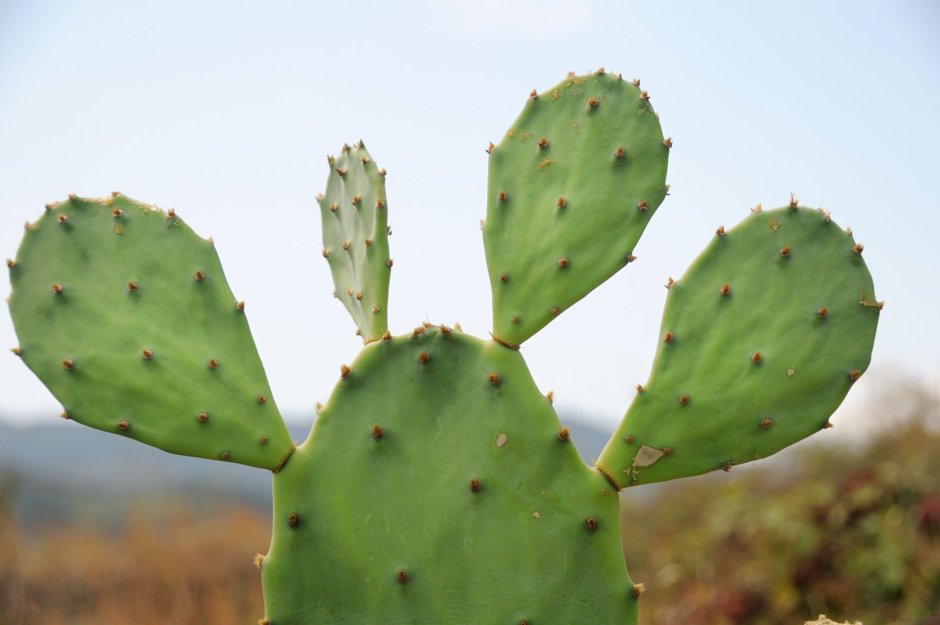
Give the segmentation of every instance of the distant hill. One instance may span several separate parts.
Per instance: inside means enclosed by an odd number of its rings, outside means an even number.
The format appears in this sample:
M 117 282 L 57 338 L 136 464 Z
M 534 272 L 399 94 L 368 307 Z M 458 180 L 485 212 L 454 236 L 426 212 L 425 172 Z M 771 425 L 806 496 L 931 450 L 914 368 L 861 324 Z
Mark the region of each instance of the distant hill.
M 160 515 L 169 512 L 177 503 L 198 508 L 217 508 L 236 504 L 249 506 L 269 513 L 271 504 L 271 476 L 267 472 L 239 465 L 173 455 L 122 437 L 108 434 L 70 422 L 24 427 L 11 426 L 0 421 L 0 476 L 13 487 L 12 512 L 24 529 L 36 525 L 74 523 L 117 524 L 131 511 Z M 572 438 L 585 461 L 590 464 L 599 454 L 609 435 L 585 424 L 586 419 L 577 415 L 561 415 L 561 419 L 570 429 Z M 309 432 L 309 425 L 289 421 L 291 434 L 295 441 L 302 442 Z

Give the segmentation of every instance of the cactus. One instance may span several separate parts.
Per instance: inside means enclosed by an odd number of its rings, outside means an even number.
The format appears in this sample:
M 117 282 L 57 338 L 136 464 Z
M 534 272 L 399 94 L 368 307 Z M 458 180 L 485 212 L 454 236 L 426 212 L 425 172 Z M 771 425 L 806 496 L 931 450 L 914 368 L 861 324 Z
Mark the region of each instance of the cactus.
M 699 474 L 766 456 L 820 429 L 868 364 L 880 307 L 858 245 L 825 214 L 796 203 L 771 211 L 756 211 L 735 229 L 722 230 L 682 278 L 671 283 L 653 372 L 593 468 L 582 463 L 546 396 L 540 394 L 517 347 L 632 259 L 633 248 L 668 189 L 665 178 L 669 147 L 644 90 L 602 71 L 568 78 L 543 94 L 533 93 L 500 144 L 490 146 L 489 203 L 483 237 L 493 293 L 493 341 L 469 337 L 458 327 L 422 325 L 399 337 L 390 335 L 386 313 L 391 262 L 388 250 L 384 175 L 361 142 L 331 159 L 326 191 L 320 198 L 324 248 L 339 298 L 352 316 L 366 347 L 354 362 L 341 368 L 339 381 L 305 442 L 295 448 L 279 415 L 249 333 L 243 305 L 232 297 L 211 242 L 198 238 L 176 215 L 116 194 L 104 199 L 77 198 L 54 204 L 28 230 L 11 268 L 10 308 L 21 344 L 14 350 L 62 402 L 68 418 L 173 452 L 246 464 L 273 471 L 274 517 L 270 553 L 258 557 L 265 594 L 265 624 L 338 623 L 636 623 L 637 600 L 645 587 L 630 580 L 622 556 L 618 490 L 637 484 Z

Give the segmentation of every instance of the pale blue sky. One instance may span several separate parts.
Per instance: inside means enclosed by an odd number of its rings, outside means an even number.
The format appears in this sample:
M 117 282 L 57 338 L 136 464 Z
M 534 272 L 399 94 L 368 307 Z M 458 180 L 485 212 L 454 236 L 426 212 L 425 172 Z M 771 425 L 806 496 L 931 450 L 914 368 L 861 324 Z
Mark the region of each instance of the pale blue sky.
M 641 79 L 673 140 L 669 178 L 673 188 L 635 252 L 640 259 L 525 344 L 524 353 L 541 388 L 556 390 L 559 409 L 583 409 L 611 429 L 626 409 L 637 383 L 645 381 L 655 347 L 667 276 L 679 277 L 719 224 L 733 226 L 755 204 L 782 206 L 793 192 L 806 205 L 824 207 L 863 244 L 879 298 L 886 300 L 871 371 L 854 390 L 856 405 L 900 368 L 937 386 L 940 375 L 938 195 L 933 185 L 940 170 L 940 4 L 928 1 L 756 2 L 631 2 L 524 0 L 377 2 L 36 2 L 0 0 L 0 258 L 14 256 L 24 221 L 37 218 L 45 203 L 73 193 L 98 197 L 114 190 L 177 211 L 198 233 L 214 236 L 234 292 L 248 302 L 249 320 L 281 410 L 310 415 L 360 348 L 352 323 L 331 295 L 330 274 L 322 259 L 319 220 L 313 198 L 326 184 L 326 154 L 362 137 L 379 164 L 387 169 L 394 270 L 389 308 L 392 331 L 401 334 L 422 321 L 454 323 L 481 337 L 489 331 L 490 300 L 478 222 L 484 211 L 487 141 L 497 140 L 515 118 L 531 88 L 548 89 L 570 70 L 582 72 L 602 67 Z M 0 355 L 0 417 L 24 423 L 35 416 L 50 423 L 60 407 L 15 357 Z M 18 344 L 6 313 L 0 315 L 0 346 Z

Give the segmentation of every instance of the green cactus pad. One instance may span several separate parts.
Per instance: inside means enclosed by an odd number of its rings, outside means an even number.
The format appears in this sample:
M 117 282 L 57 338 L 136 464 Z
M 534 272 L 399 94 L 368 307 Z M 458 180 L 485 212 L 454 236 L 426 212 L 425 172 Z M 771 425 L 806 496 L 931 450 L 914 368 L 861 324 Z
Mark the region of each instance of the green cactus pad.
M 664 140 L 660 124 L 645 92 L 616 75 L 600 72 L 586 76 L 571 76 L 545 93 L 531 95 L 521 114 L 498 145 L 490 149 L 487 215 L 483 230 L 489 276 L 493 295 L 494 336 L 510 345 L 518 345 L 627 264 L 642 233 L 666 194 L 665 180 L 670 140 Z
M 584 465 L 560 425 L 549 401 L 537 391 L 520 353 L 443 328 L 421 328 L 416 336 L 398 337 L 369 345 L 342 377 L 328 403 L 321 411 L 311 435 L 274 479 L 275 504 L 273 546 L 261 563 L 267 614 L 271 625 L 433 623 L 437 625 L 547 623 L 635 624 L 637 604 L 621 551 L 618 497 L 602 474 Z
M 16 352 L 62 403 L 68 417 L 86 425 L 132 438 L 173 453 L 223 460 L 276 470 L 294 447 L 274 403 L 240 303 L 231 294 L 212 243 L 197 236 L 176 216 L 117 194 L 102 200 L 75 198 L 51 206 L 38 222 L 30 225 L 9 272 L 13 289 L 9 305 L 20 343 Z
M 387 329 L 387 308 L 390 274 L 392 262 L 389 256 L 385 172 L 379 169 L 361 142 L 354 147 L 345 146 L 338 157 L 330 157 L 330 172 L 325 193 L 318 198 L 321 210 L 324 249 L 323 254 L 329 263 L 336 289 L 335 294 L 351 314 L 364 341 L 368 342 L 380 338 Z
M 670 285 L 652 375 L 636 396 L 619 429 L 606 446 L 596 464 L 619 487 L 695 475 L 769 456 L 823 428 L 869 362 L 881 305 L 875 299 L 871 276 L 851 235 L 831 222 L 827 213 L 792 204 L 772 211 L 756 211 L 727 234 L 722 229 L 681 279 Z

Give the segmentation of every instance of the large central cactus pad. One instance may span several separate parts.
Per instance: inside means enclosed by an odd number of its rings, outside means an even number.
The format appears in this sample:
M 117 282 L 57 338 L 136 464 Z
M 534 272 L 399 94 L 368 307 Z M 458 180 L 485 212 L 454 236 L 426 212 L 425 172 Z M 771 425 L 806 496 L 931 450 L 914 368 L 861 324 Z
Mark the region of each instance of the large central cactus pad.
M 482 623 L 497 624 L 583 623 L 621 625 L 635 622 L 636 602 L 622 557 L 616 492 L 600 473 L 583 465 L 547 399 L 538 392 L 519 353 L 446 329 L 432 328 L 418 335 L 394 338 L 369 345 L 339 383 L 309 437 L 275 478 L 274 544 L 262 567 L 268 621 L 273 625 L 326 624 Z

